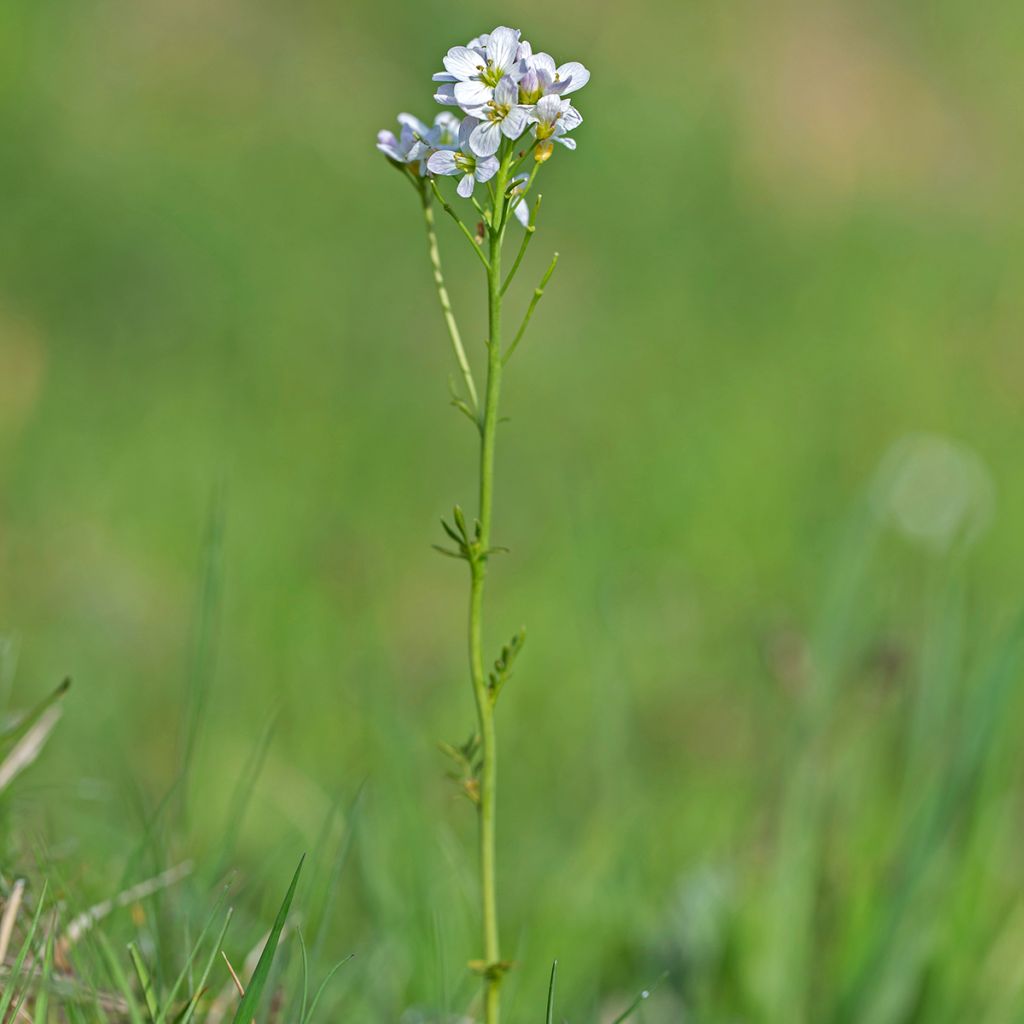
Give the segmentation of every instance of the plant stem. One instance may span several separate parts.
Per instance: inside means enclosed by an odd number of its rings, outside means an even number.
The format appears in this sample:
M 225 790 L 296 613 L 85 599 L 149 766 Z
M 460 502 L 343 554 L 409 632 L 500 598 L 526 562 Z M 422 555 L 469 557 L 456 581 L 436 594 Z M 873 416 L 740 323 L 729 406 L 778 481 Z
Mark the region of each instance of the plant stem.
M 468 391 L 472 410 L 475 414 L 478 409 L 478 398 L 471 370 L 465 352 L 443 277 L 430 192 L 424 184 L 420 189 L 430 258 L 434 280 L 443 314 L 457 361 Z
M 471 560 L 471 587 L 469 617 L 470 666 L 478 717 L 482 761 L 479 797 L 479 830 L 482 918 L 485 966 L 485 1024 L 499 1024 L 502 972 L 498 923 L 495 853 L 497 749 L 493 699 L 484 669 L 482 646 L 482 613 L 487 554 L 491 536 L 495 447 L 502 368 L 501 339 L 501 250 L 507 201 L 505 196 L 511 155 L 509 150 L 502 161 L 495 183 L 495 202 L 489 236 L 488 285 L 488 368 L 481 434 L 479 481 L 479 543 L 476 556 Z

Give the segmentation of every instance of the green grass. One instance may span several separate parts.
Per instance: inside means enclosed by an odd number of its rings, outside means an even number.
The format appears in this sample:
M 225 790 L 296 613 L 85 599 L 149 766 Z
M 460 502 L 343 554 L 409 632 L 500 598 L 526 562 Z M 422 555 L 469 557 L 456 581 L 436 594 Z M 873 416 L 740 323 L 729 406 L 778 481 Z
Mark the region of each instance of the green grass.
M 648 4 L 599 9 L 574 1 L 518 9 L 523 29 L 591 67 L 576 155 L 551 162 L 539 230 L 508 300 L 514 324 L 555 248 L 563 254 L 507 387 L 494 541 L 512 549 L 495 567 L 489 651 L 526 625 L 531 635 L 504 693 L 499 861 L 509 1021 L 540 1019 L 558 958 L 556 1020 L 611 1022 L 666 971 L 634 1020 L 829 1024 L 1013 1023 L 1021 1019 L 1020 768 L 1021 381 L 1021 6 L 997 0 L 983 14 L 961 3 Z M 63 922 L 189 860 L 188 877 L 109 912 L 75 948 L 73 972 L 55 951 L 49 1011 L 92 1023 L 107 1011 L 69 999 L 83 985 L 148 1013 L 127 949 L 133 943 L 161 1006 L 238 1004 L 219 947 L 247 981 L 302 853 L 309 853 L 290 911 L 303 931 L 285 930 L 264 993 L 285 992 L 300 1022 L 328 971 L 351 952 L 315 1009 L 319 1020 L 434 1022 L 466 1012 L 477 988 L 471 809 L 449 783 L 437 743 L 462 744 L 473 722 L 460 638 L 465 612 L 460 569 L 429 550 L 438 517 L 472 497 L 472 437 L 446 393 L 450 359 L 411 198 L 372 148 L 373 133 L 421 96 L 446 44 L 508 17 L 506 10 L 405 3 L 201 4 L 9 0 L 0 22 L 0 480 L 0 698 L 12 714 L 38 706 L 50 728 L 39 756 L 0 791 L 0 896 L 28 879 L 9 965 L 25 947 L 43 968 L 52 907 Z M 922 546 L 876 507 L 892 445 L 919 431 L 955 439 L 976 454 L 995 490 L 994 518 L 969 549 Z M 441 222 L 447 277 L 471 356 L 479 362 L 483 315 L 465 278 L 476 269 L 451 223 Z M 955 505 L 955 474 L 923 506 Z M 49 710 L 40 705 L 68 675 L 74 684 Z

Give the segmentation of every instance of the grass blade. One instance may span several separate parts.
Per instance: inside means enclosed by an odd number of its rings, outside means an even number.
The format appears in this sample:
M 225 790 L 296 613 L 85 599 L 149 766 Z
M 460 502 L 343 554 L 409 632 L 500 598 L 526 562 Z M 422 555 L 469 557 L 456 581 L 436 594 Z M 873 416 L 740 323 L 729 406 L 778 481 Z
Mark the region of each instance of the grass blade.
M 137 948 L 134 943 L 129 943 L 128 948 L 130 958 L 142 988 L 145 1002 L 151 1021 L 156 1021 L 159 1015 L 159 1009 L 156 995 L 150 974 Z
M 34 1024 L 47 1024 L 49 1005 L 49 988 L 54 965 L 54 952 L 57 923 L 54 919 L 47 938 L 43 965 L 34 1012 Z
M 300 860 L 251 979 L 233 1018 L 233 1024 L 247 1024 L 254 1019 L 270 974 L 279 942 L 295 893 L 305 858 L 304 854 Z
M 190 974 L 193 963 L 222 906 L 226 893 L 224 891 L 217 901 L 212 911 L 204 925 L 196 942 L 192 947 L 183 968 L 169 990 L 164 1006 L 156 1019 L 156 1024 L 164 1024 L 179 990 Z
M 554 1005 L 557 969 L 557 959 L 553 961 L 551 972 L 547 999 L 546 1020 L 546 1024 L 553 1024 Z
M 101 953 L 107 965 L 110 978 L 125 1000 L 130 1024 L 144 1024 L 144 1019 L 133 990 L 128 978 L 122 966 L 120 957 L 113 948 L 102 930 L 95 930 L 90 937 L 98 943 Z
M 47 885 L 44 884 L 35 913 L 15 961 L 8 974 L 9 984 L 5 985 L 0 993 L 0 1021 L 3 1021 L 14 997 L 18 979 L 38 928 L 47 893 Z
M 612 1024 L 620 1024 L 630 1018 L 650 996 L 654 988 L 659 983 L 668 975 L 663 973 L 652 988 L 641 991 L 635 999 L 619 1017 L 615 1018 Z
M 300 1024 L 307 1024 L 313 1017 L 319 1002 L 327 986 L 337 971 L 355 957 L 354 953 L 334 965 L 323 980 L 318 988 L 310 1005 L 309 1010 L 300 1020 Z
M 199 1001 L 206 989 L 206 983 L 221 950 L 233 913 L 233 909 L 229 908 L 223 925 L 206 963 L 203 971 L 199 979 L 199 983 L 180 1019 L 180 1024 L 189 1024 L 196 1012 Z

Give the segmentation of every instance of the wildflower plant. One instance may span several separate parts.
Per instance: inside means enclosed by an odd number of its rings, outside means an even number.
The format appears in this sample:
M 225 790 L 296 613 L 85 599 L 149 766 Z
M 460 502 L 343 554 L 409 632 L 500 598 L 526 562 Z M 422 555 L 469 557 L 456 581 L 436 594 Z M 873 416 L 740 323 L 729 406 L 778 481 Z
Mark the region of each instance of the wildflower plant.
M 522 630 L 503 646 L 491 669 L 486 668 L 483 637 L 484 588 L 488 561 L 499 550 L 492 541 L 495 452 L 503 372 L 520 343 L 559 259 L 556 252 L 532 295 L 519 326 L 509 342 L 503 334 L 503 299 L 521 268 L 535 230 L 542 197 L 536 190 L 538 174 L 558 146 L 571 151 L 577 146 L 570 134 L 583 120 L 569 97 L 589 81 L 589 71 L 579 62 L 558 65 L 549 54 L 535 51 L 518 30 L 502 26 L 446 52 L 442 70 L 434 75 L 436 102 L 457 109 L 441 112 L 430 126 L 407 113 L 398 115 L 399 132 L 380 131 L 376 145 L 417 192 L 422 207 L 435 286 L 461 378 L 461 386 L 452 385 L 452 404 L 468 417 L 479 434 L 479 488 L 476 515 L 470 521 L 457 504 L 449 521 L 441 521 L 448 541 L 437 550 L 467 563 L 469 580 L 468 642 L 470 675 L 477 713 L 477 731 L 464 745 L 442 745 L 456 765 L 454 776 L 477 809 L 479 819 L 479 855 L 483 956 L 469 965 L 482 976 L 485 1024 L 499 1024 L 501 982 L 510 965 L 501 955 L 496 890 L 496 843 L 497 747 L 495 707 L 526 636 Z M 488 324 L 484 348 L 486 374 L 483 392 L 479 392 L 445 284 L 433 211 L 435 199 L 455 224 L 481 264 L 486 279 Z M 509 270 L 503 274 L 503 250 L 511 223 L 519 244 Z M 458 208 L 446 199 L 441 178 L 455 177 Z

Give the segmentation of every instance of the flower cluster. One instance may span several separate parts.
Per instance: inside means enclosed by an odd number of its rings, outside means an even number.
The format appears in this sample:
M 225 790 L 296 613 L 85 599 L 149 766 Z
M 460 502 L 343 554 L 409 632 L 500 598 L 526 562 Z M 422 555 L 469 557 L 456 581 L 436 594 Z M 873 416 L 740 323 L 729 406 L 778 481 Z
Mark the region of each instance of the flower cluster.
M 399 115 L 400 132 L 381 131 L 376 146 L 394 163 L 416 169 L 420 176 L 450 175 L 459 177 L 458 195 L 469 198 L 478 182 L 487 182 L 499 171 L 499 153 L 525 137 L 537 163 L 550 158 L 554 142 L 573 150 L 577 144 L 569 135 L 583 119 L 568 97 L 588 83 L 589 71 L 577 61 L 558 65 L 548 53 L 536 53 L 517 29 L 500 27 L 461 46 L 452 47 L 443 59 L 444 70 L 432 76 L 437 85 L 434 99 L 443 105 L 460 108 L 461 118 L 449 111 L 439 114 L 431 127 L 408 114 Z

